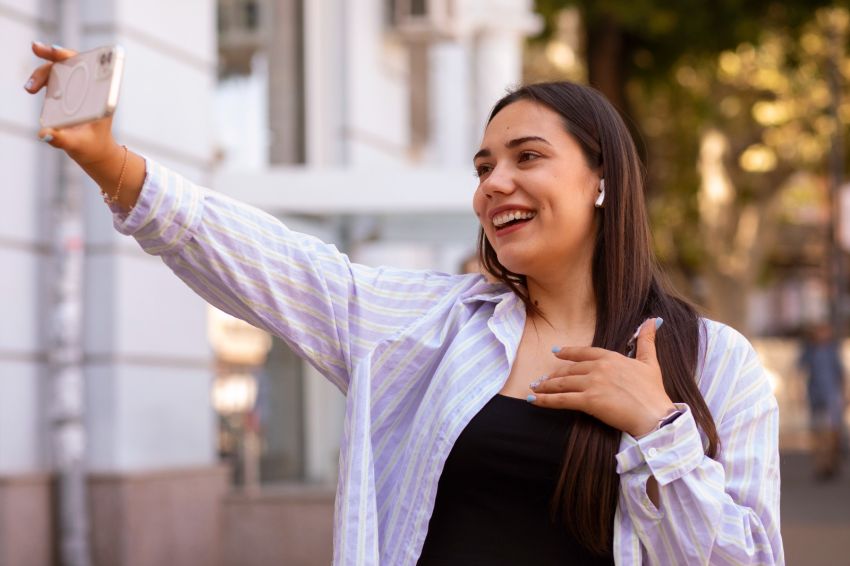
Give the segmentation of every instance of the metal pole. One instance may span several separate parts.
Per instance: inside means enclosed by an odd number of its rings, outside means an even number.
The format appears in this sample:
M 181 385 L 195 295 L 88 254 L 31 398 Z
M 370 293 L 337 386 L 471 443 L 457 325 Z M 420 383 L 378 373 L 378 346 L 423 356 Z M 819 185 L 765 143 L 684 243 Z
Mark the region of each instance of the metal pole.
M 53 241 L 54 281 L 51 296 L 48 357 L 49 385 L 49 413 L 53 455 L 57 476 L 59 560 L 62 566 L 91 566 L 85 466 L 84 392 L 82 361 L 82 315 L 84 240 L 81 204 L 81 173 L 68 158 L 63 158 L 58 176 L 55 197 L 51 211 L 56 229 Z M 70 47 L 80 46 L 78 0 L 57 0 L 61 42 Z
M 845 303 L 844 298 L 847 286 L 844 262 L 844 254 L 839 241 L 839 232 L 841 225 L 841 203 L 840 192 L 844 176 L 844 135 L 839 112 L 841 101 L 842 78 L 840 68 L 840 63 L 844 55 L 843 42 L 843 33 L 837 29 L 834 23 L 830 23 L 828 29 L 829 53 L 827 79 L 831 96 L 830 112 L 833 119 L 834 129 L 832 133 L 829 157 L 829 181 L 831 208 L 829 241 L 830 257 L 831 293 L 833 301 L 832 320 L 835 340 L 840 344 L 845 334 Z

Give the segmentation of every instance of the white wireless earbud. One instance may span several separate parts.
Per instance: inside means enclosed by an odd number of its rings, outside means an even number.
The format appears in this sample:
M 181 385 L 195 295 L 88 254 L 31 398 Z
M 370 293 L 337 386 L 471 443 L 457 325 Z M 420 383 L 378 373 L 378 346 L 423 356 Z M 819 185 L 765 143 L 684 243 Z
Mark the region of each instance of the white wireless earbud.
M 599 194 L 595 202 L 595 208 L 602 208 L 604 203 L 605 195 L 605 190 L 604 179 L 600 179 L 599 190 Z

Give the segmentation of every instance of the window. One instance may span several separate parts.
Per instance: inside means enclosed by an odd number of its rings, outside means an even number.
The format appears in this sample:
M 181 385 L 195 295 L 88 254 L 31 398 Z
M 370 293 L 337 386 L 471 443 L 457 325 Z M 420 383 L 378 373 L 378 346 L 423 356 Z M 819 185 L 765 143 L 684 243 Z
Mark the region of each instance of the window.
M 403 33 L 416 34 L 448 34 L 452 23 L 453 5 L 453 0 L 388 0 L 385 4 L 385 14 L 387 25 Z
M 271 12 L 270 0 L 217 0 L 220 77 L 251 74 L 251 61 L 255 53 L 264 49 L 268 41 Z

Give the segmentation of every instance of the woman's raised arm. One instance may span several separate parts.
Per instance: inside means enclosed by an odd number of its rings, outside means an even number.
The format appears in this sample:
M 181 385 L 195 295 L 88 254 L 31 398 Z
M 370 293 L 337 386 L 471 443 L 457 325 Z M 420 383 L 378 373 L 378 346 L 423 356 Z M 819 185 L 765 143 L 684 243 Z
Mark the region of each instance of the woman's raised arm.
M 111 202 L 117 231 L 135 238 L 147 254 L 159 256 L 174 273 L 210 304 L 284 339 L 300 357 L 308 360 L 344 392 L 355 366 L 381 341 L 421 319 L 433 306 L 452 305 L 457 295 L 485 281 L 481 278 L 453 276 L 439 273 L 367 267 L 353 263 L 334 246 L 289 229 L 280 220 L 260 210 L 200 186 L 156 163 L 124 149 L 113 140 L 110 117 L 99 121 L 59 130 L 44 130 L 40 133 L 53 146 L 62 149 L 94 179 Z M 45 85 L 52 64 L 74 55 L 73 51 L 34 43 L 33 51 L 48 62 L 35 71 L 26 89 L 35 94 Z

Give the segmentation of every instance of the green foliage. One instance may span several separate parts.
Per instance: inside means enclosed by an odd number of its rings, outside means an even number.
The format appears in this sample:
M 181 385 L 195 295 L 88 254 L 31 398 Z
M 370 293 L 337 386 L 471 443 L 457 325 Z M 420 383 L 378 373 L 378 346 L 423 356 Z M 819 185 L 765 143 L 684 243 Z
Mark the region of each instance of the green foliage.
M 644 122 L 657 115 L 674 116 L 674 120 L 665 120 L 666 129 L 654 139 L 653 147 L 662 147 L 671 138 L 676 139 L 672 153 L 664 156 L 670 170 L 665 174 L 679 184 L 676 188 L 655 168 L 655 179 L 668 197 L 684 189 L 682 204 L 692 203 L 685 194 L 697 190 L 699 181 L 689 163 L 688 152 L 695 151 L 694 141 L 708 126 L 722 131 L 730 145 L 726 168 L 739 207 L 754 203 L 766 210 L 797 173 L 806 171 L 823 175 L 835 128 L 842 132 L 850 114 L 850 101 L 846 87 L 840 95 L 844 101 L 838 109 L 839 123 L 835 119 L 827 75 L 834 58 L 844 86 L 850 78 L 850 62 L 844 50 L 850 17 L 844 9 L 821 9 L 796 31 L 767 23 L 756 42 L 740 44 L 709 59 L 682 58 L 670 72 L 675 79 L 662 88 L 637 89 L 644 95 L 638 105 Z M 683 243 L 699 237 L 698 231 L 668 227 L 677 233 L 676 240 Z M 782 222 L 790 216 L 783 200 L 778 200 L 778 218 L 770 221 Z M 679 103 L 665 104 L 659 90 Z M 699 257 L 685 251 L 684 260 L 689 261 Z M 663 227 L 667 219 L 657 218 Z M 768 266 L 752 266 L 764 270 Z
M 700 281 L 697 300 L 713 310 L 713 316 L 745 328 L 746 295 L 756 286 L 772 284 L 790 274 L 817 273 L 825 263 L 828 220 L 827 159 L 838 131 L 849 159 L 847 133 L 850 113 L 850 59 L 847 55 L 850 20 L 849 2 L 740 0 L 538 0 L 537 5 L 548 25 L 530 44 L 527 80 L 590 79 L 631 119 L 647 165 L 649 206 L 657 254 L 678 281 Z M 722 159 L 710 169 L 725 188 L 711 195 L 700 159 L 710 132 L 718 132 L 723 145 Z M 583 37 L 577 37 L 559 16 L 564 8 L 575 8 L 580 16 Z M 830 69 L 837 69 L 841 105 L 834 109 L 830 81 Z M 585 65 L 570 65 L 576 53 Z
M 645 80 L 664 78 L 684 54 L 693 58 L 712 57 L 743 42 L 757 42 L 766 23 L 794 31 L 809 20 L 817 8 L 836 3 L 823 0 L 802 0 L 778 2 L 774 0 L 537 0 L 537 9 L 545 18 L 544 28 L 537 40 L 544 41 L 551 37 L 558 12 L 569 7 L 579 8 L 587 31 L 606 25 L 614 26 L 621 31 L 626 52 L 625 62 L 628 77 L 640 76 Z

